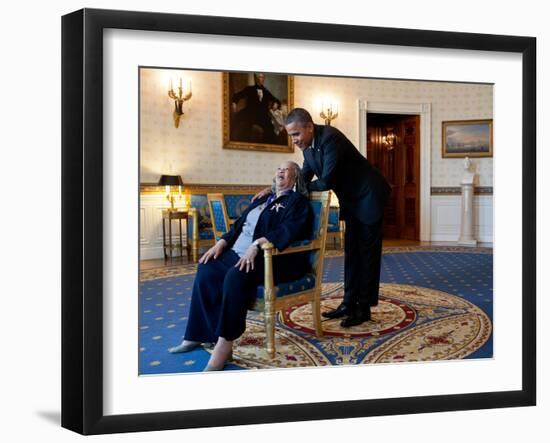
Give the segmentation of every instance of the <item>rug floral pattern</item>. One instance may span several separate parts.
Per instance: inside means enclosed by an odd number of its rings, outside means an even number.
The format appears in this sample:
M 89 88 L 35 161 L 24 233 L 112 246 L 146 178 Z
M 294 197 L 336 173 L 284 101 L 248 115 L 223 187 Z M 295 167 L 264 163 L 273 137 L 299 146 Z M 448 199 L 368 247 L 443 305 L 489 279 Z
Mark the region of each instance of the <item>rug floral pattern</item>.
M 408 285 L 381 283 L 379 305 L 372 308 L 372 321 L 346 329 L 340 327 L 339 320 L 324 320 L 323 325 L 324 337 L 313 337 L 311 310 L 309 303 L 293 307 L 279 314 L 276 330 L 276 358 L 269 360 L 264 350 L 265 335 L 261 314 L 249 316 L 246 333 L 236 342 L 234 350 L 235 364 L 246 368 L 293 367 L 442 360 L 464 358 L 479 349 L 490 337 L 492 328 L 490 319 L 483 311 L 473 304 L 459 297 L 437 290 Z M 322 311 L 333 308 L 339 304 L 343 295 L 343 285 L 339 283 L 325 283 L 323 287 Z

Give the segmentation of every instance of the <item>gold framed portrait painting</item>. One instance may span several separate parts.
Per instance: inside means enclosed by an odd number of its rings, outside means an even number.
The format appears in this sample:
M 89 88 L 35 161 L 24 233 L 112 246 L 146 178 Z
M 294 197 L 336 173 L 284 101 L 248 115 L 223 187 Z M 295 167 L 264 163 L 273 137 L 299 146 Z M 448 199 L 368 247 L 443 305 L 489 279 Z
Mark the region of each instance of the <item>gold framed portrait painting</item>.
M 289 110 L 293 108 L 294 86 L 294 79 L 290 75 L 253 72 L 232 72 L 223 74 L 223 148 L 228 149 L 234 149 L 273 152 L 285 152 L 292 153 L 294 148 L 286 133 L 284 122 Z

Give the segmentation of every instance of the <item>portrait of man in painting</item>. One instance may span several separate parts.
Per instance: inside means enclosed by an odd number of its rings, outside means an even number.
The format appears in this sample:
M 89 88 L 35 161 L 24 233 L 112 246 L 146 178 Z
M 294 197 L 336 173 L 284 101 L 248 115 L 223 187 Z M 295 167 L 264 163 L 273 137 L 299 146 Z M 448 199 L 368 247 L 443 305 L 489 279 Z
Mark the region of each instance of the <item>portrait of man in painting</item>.
M 277 152 L 293 152 L 293 147 L 288 138 L 284 125 L 284 121 L 293 104 L 293 77 L 286 75 L 256 72 L 252 73 L 225 73 L 223 78 L 224 112 L 224 148 Z

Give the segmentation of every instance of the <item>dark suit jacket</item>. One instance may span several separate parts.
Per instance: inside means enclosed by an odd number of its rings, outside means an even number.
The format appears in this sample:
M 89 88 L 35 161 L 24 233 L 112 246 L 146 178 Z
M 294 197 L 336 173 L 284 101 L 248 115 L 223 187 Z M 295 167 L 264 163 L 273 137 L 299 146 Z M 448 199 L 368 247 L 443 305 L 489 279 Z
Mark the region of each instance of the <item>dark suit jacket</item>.
M 374 224 L 382 219 L 384 206 L 391 191 L 391 187 L 378 169 L 371 165 L 369 161 L 361 154 L 342 132 L 335 128 L 330 126 L 315 125 L 314 140 L 314 148 L 309 148 L 303 151 L 304 158 L 303 169 L 304 178 L 310 191 L 323 191 L 331 189 L 336 193 L 340 204 L 341 216 L 344 220 L 352 215 L 364 224 Z M 317 180 L 311 181 L 315 173 Z
M 313 216 L 309 200 L 299 193 L 292 192 L 276 199 L 262 211 L 255 228 L 253 239 L 265 237 L 279 250 L 283 250 L 296 241 L 310 239 L 312 234 Z M 287 276 L 303 275 L 309 270 L 309 252 L 274 257 L 275 279 L 279 281 L 288 280 Z M 228 248 L 232 247 L 240 234 L 247 216 L 250 211 L 268 200 L 269 195 L 254 201 L 235 222 L 227 233 L 222 236 L 228 243 Z M 263 270 L 263 253 L 256 256 L 255 267 L 259 270 Z M 276 210 L 278 204 L 283 206 Z

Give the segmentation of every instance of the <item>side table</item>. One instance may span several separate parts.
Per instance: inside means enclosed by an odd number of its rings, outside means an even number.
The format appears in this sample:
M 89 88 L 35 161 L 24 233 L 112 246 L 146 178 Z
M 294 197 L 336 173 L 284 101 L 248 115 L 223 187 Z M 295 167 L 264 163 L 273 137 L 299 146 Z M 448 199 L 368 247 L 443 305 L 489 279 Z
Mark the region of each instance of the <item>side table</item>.
M 162 213 L 163 248 L 165 262 L 168 260 L 168 252 L 171 260 L 172 258 L 174 249 L 180 249 L 180 256 L 183 257 L 183 249 L 185 248 L 187 252 L 187 257 L 190 261 L 191 253 L 191 247 L 188 239 L 186 237 L 186 244 L 183 243 L 182 226 L 182 220 L 185 220 L 188 224 L 188 211 L 180 210 L 164 210 Z M 179 221 L 179 242 L 173 244 L 172 231 L 172 221 Z M 166 220 L 168 223 L 168 240 L 166 237 Z

